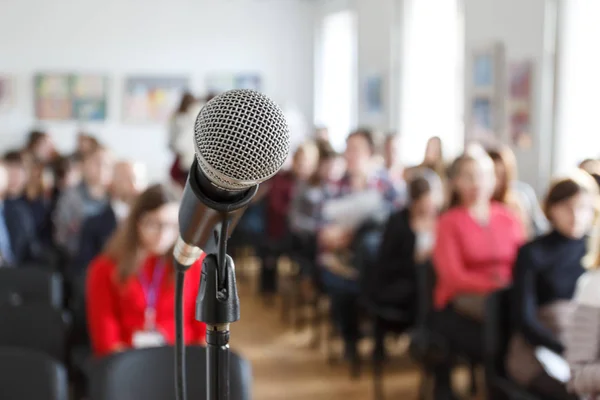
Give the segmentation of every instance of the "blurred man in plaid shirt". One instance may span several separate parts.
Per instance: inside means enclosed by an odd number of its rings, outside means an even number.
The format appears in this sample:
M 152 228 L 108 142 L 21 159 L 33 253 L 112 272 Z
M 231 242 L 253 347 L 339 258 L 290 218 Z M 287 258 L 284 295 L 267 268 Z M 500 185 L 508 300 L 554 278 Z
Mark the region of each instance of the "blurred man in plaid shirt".
M 352 265 L 353 250 L 359 237 L 356 227 L 349 228 L 339 223 L 333 223 L 323 217 L 318 235 L 319 249 L 318 261 L 322 268 L 323 283 L 332 300 L 332 313 L 344 340 L 346 358 L 353 362 L 357 357 L 356 346 L 359 336 L 357 314 L 357 303 L 359 291 L 356 266 Z M 393 184 L 384 168 L 374 162 L 375 142 L 372 132 L 361 128 L 348 136 L 345 157 L 347 170 L 344 177 L 327 191 L 328 195 L 324 202 L 366 192 L 377 192 L 381 196 L 380 208 L 372 218 L 386 216 L 393 210 L 404 206 L 406 201 L 406 193 L 401 190 L 402 186 Z M 356 213 L 364 212 L 361 208 L 361 204 L 357 204 Z

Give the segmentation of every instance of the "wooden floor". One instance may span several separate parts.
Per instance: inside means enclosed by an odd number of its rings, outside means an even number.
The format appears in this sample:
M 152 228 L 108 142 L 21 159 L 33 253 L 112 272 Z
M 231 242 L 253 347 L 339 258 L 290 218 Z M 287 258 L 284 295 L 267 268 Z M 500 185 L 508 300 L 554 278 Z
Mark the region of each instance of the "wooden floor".
M 254 400 L 338 400 L 373 400 L 373 383 L 367 361 L 360 378 L 351 381 L 347 365 L 340 362 L 335 365 L 328 365 L 324 352 L 312 348 L 307 344 L 310 331 L 293 332 L 291 328 L 281 321 L 281 314 L 278 305 L 267 307 L 257 295 L 253 283 L 254 279 L 238 282 L 241 307 L 241 320 L 232 325 L 231 347 L 251 361 L 253 368 L 254 381 L 253 386 Z M 419 374 L 406 355 L 399 354 L 393 357 L 386 369 L 386 375 L 384 384 L 386 399 L 413 399 L 417 397 L 417 389 L 419 382 Z

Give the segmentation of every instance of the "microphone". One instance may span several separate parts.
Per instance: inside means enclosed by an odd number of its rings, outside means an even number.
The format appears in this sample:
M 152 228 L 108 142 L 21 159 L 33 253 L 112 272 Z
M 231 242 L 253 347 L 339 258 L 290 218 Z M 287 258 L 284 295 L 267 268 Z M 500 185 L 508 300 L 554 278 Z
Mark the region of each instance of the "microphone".
M 203 252 L 207 254 L 203 261 L 200 288 L 196 301 L 196 320 L 207 324 L 206 342 L 207 368 L 206 398 L 213 400 L 229 400 L 229 324 L 240 319 L 239 305 L 233 261 L 226 253 L 227 241 L 243 213 L 257 192 L 259 184 L 276 174 L 285 162 L 290 149 L 290 133 L 282 111 L 271 99 L 261 93 L 251 90 L 231 90 L 215 97 L 202 108 L 195 122 L 195 150 L 196 156 L 189 173 L 179 211 L 179 223 L 180 235 L 175 245 L 174 256 L 176 269 L 175 298 L 176 339 L 175 343 L 176 395 L 177 400 L 186 400 L 185 344 L 183 334 L 183 296 L 185 271 L 199 259 Z
M 258 185 L 277 173 L 287 158 L 290 146 L 290 134 L 283 112 L 273 101 L 263 94 L 252 90 L 231 90 L 215 97 L 202 108 L 195 123 L 195 143 L 196 157 L 191 168 L 184 191 L 179 213 L 180 236 L 175 247 L 174 256 L 177 262 L 185 266 L 191 266 L 204 252 L 213 253 L 217 250 L 218 234 L 224 220 L 228 220 L 227 238 L 231 233 L 257 191 Z

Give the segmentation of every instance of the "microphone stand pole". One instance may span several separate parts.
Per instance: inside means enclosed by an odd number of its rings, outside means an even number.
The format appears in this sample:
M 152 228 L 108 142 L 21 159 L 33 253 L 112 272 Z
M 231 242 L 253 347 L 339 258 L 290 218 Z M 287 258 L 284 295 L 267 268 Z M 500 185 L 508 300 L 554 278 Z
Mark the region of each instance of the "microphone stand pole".
M 207 327 L 206 341 L 207 345 L 207 400 L 229 400 L 229 342 L 230 334 L 229 330 L 230 324 L 240 319 L 239 302 L 236 284 L 234 263 L 231 257 L 226 254 L 228 233 L 230 220 L 225 215 L 221 223 L 214 233 L 218 241 L 218 254 L 211 253 L 207 254 L 203 262 L 200 290 L 196 302 L 196 320 L 205 323 Z

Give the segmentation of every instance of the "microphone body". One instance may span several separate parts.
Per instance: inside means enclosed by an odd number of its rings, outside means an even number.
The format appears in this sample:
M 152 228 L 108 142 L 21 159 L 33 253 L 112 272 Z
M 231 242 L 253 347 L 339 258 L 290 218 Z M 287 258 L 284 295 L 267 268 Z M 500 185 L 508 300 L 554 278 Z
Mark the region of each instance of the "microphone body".
M 181 202 L 179 214 L 179 222 L 180 236 L 176 244 L 174 252 L 175 259 L 182 265 L 190 266 L 204 253 L 216 253 L 220 231 L 225 219 L 229 220 L 226 235 L 230 236 L 258 189 L 258 183 L 246 190 L 226 192 L 219 188 L 212 188 L 210 183 L 199 168 L 195 159 L 190 171 Z

